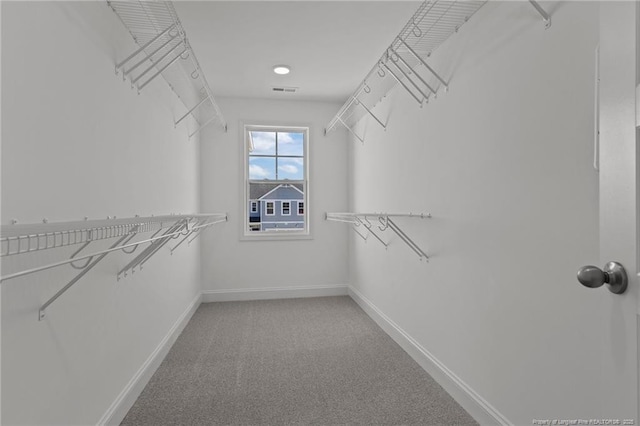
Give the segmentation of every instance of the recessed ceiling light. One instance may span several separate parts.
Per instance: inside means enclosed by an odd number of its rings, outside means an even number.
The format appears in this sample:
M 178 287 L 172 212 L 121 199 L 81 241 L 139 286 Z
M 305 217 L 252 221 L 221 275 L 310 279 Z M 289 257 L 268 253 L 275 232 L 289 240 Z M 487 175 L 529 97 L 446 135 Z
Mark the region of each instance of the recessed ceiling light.
M 285 65 L 277 65 L 273 67 L 273 71 L 277 74 L 281 75 L 285 75 L 289 73 L 290 71 L 290 67 Z

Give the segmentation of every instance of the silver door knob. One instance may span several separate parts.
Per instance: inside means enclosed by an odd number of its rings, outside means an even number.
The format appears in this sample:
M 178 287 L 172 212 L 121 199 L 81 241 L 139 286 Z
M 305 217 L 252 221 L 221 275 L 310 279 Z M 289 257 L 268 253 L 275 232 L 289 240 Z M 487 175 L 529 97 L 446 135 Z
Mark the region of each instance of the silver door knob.
M 579 269 L 577 275 L 578 281 L 585 286 L 591 288 L 597 288 L 605 284 L 612 293 L 621 294 L 625 292 L 627 288 L 628 278 L 624 268 L 619 262 L 608 262 L 605 266 L 603 270 L 595 266 L 591 265 L 584 266 Z

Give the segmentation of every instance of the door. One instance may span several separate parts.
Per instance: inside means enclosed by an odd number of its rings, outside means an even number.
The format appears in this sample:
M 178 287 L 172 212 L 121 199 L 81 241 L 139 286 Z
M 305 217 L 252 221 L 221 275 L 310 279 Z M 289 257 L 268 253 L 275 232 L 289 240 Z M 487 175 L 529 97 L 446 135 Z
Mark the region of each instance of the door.
M 610 261 L 617 261 L 625 267 L 629 280 L 627 291 L 620 295 L 607 291 L 604 287 L 593 291 L 601 291 L 601 312 L 597 313 L 603 322 L 601 360 L 602 389 L 597 390 L 602 402 L 602 420 L 620 420 L 620 424 L 637 424 L 640 419 L 638 412 L 639 403 L 638 394 L 638 305 L 637 301 L 638 271 L 638 194 L 636 109 L 637 63 L 637 38 L 638 6 L 635 1 L 622 1 L 616 2 L 600 1 L 600 115 L 599 174 L 600 255 L 601 267 Z

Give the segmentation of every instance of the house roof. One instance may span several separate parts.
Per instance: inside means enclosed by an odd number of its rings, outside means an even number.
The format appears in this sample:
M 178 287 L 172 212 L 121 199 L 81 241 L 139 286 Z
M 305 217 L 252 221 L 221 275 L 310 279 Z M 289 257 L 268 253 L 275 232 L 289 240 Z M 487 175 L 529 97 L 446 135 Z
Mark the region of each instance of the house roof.
M 292 186 L 296 188 L 301 192 L 303 192 L 303 184 L 292 184 L 270 183 L 255 183 L 251 182 L 250 185 L 250 200 L 257 200 L 263 197 L 263 196 L 277 188 L 279 186 L 284 185 L 288 185 Z
M 293 185 L 285 184 L 281 184 L 276 187 L 261 197 L 260 200 L 304 200 L 304 194 L 302 190 Z

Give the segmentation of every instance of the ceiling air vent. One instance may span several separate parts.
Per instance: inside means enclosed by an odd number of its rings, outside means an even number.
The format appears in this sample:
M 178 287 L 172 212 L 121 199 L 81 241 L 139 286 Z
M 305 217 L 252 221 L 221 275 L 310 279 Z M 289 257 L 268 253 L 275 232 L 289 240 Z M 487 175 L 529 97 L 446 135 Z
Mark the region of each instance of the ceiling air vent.
M 285 93 L 296 93 L 298 89 L 297 87 L 272 87 L 272 91 L 276 92 Z

